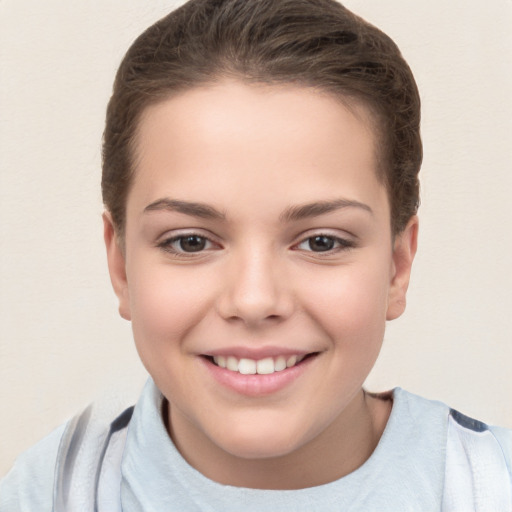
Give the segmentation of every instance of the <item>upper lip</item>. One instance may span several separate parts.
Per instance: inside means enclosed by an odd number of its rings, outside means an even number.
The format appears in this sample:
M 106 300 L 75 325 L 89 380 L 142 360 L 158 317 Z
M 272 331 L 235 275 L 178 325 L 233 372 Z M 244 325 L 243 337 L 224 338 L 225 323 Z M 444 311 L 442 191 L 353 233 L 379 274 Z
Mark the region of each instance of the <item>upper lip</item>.
M 270 346 L 264 347 L 234 346 L 209 350 L 205 352 L 201 353 L 201 355 L 210 357 L 221 356 L 227 357 L 232 356 L 238 359 L 243 359 L 241 358 L 256 360 L 260 360 L 265 358 L 283 356 L 290 356 L 294 355 L 299 356 L 305 356 L 319 350 L 310 350 L 298 349 L 287 347 Z

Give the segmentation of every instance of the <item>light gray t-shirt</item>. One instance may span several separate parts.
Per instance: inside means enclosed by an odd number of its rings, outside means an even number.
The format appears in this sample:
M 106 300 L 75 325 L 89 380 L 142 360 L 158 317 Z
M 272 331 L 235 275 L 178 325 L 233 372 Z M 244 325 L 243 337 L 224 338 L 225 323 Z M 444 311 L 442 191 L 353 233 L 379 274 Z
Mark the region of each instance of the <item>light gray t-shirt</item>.
M 325 485 L 300 490 L 286 491 L 248 489 L 222 485 L 208 479 L 188 464 L 176 449 L 163 424 L 161 412 L 163 397 L 153 382 L 149 380 L 134 410 L 128 429 L 121 467 L 120 501 L 123 512 L 153 512 L 176 511 L 258 512 L 371 511 L 387 512 L 406 511 L 441 511 L 445 476 L 446 446 L 450 409 L 442 403 L 426 400 L 398 388 L 393 391 L 393 408 L 383 436 L 371 457 L 356 471 L 338 480 Z M 62 427 L 20 457 L 11 471 L 0 484 L 0 512 L 52 512 L 53 478 L 58 448 L 63 432 Z M 505 444 L 512 442 L 511 432 L 497 429 Z

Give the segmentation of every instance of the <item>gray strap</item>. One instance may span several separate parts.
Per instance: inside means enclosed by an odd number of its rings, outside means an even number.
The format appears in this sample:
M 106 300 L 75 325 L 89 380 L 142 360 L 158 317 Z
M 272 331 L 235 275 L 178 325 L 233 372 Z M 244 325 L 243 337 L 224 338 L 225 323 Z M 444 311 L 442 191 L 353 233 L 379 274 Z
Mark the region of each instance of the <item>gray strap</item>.
M 122 512 L 120 498 L 121 476 L 121 465 L 128 429 L 129 422 L 133 413 L 133 406 L 127 409 L 111 424 L 108 438 L 105 443 L 101 463 L 101 467 L 97 474 L 99 478 L 96 483 L 96 493 L 95 512 Z
M 453 410 L 449 417 L 448 423 L 445 483 L 442 512 L 512 512 L 512 489 L 511 480 L 503 450 L 496 438 L 486 425 L 466 417 Z
M 127 427 L 133 411 L 133 407 L 125 411 L 111 423 L 105 420 L 104 415 L 93 406 L 89 406 L 85 411 L 71 420 L 66 427 L 59 448 L 56 467 L 54 493 L 54 512 L 101 512 L 105 510 L 119 510 L 116 508 L 106 508 L 99 505 L 98 497 L 107 503 L 119 503 L 120 479 L 120 465 L 126 437 Z M 101 480 L 106 477 L 105 483 Z

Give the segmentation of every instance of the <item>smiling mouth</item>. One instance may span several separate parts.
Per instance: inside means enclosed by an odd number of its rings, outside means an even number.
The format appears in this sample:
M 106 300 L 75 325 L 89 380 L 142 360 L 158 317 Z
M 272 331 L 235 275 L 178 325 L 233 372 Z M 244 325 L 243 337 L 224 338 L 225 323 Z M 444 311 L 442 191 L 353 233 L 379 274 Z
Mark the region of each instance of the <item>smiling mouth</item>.
M 238 358 L 234 356 L 205 356 L 210 362 L 219 367 L 235 373 L 239 373 L 245 375 L 267 375 L 283 371 L 297 365 L 306 359 L 319 354 L 315 352 L 305 355 L 296 355 L 286 356 L 268 357 L 258 360 L 243 358 Z

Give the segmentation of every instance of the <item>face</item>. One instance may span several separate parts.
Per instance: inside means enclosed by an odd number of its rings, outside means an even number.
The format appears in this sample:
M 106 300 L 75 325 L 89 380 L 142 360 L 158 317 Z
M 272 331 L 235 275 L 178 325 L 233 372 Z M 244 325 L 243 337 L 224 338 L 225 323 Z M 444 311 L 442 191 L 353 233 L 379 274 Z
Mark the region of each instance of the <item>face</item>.
M 333 97 L 310 89 L 291 86 L 246 85 L 232 80 L 212 86 L 193 89 L 147 109 L 140 123 L 135 180 L 128 196 L 124 252 L 119 249 L 109 218 L 105 216 L 105 234 L 112 280 L 120 302 L 121 315 L 132 322 L 135 341 L 142 361 L 169 403 L 172 434 L 181 452 L 207 450 L 244 459 L 287 457 L 310 443 L 326 443 L 327 432 L 357 423 L 359 410 L 352 405 L 362 396 L 362 385 L 379 354 L 386 320 L 401 315 L 415 244 L 415 220 L 394 240 L 390 230 L 390 210 L 385 188 L 377 178 L 374 136 L 370 118 L 363 106 L 347 108 Z

